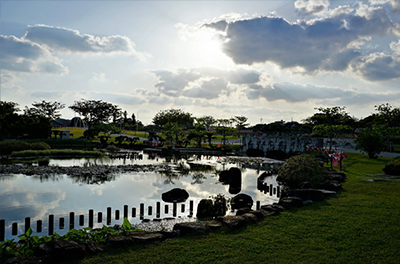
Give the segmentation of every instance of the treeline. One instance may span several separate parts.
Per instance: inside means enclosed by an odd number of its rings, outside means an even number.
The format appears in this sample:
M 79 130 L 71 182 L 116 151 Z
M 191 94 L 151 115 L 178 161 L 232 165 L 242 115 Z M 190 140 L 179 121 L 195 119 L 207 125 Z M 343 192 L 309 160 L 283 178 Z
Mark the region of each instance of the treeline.
M 267 124 L 258 124 L 251 127 L 246 116 L 237 116 L 227 119 L 218 119 L 212 116 L 195 117 L 191 114 L 180 109 L 171 109 L 159 111 L 152 119 L 152 125 L 144 126 L 133 114 L 129 115 L 127 111 L 123 111 L 119 106 L 100 100 L 90 100 L 82 99 L 73 103 L 69 108 L 80 116 L 89 128 L 101 127 L 105 125 L 112 127 L 114 132 L 120 130 L 137 130 L 163 132 L 166 141 L 172 145 L 192 140 L 199 145 L 205 139 L 211 142 L 212 136 L 217 133 L 223 135 L 224 139 L 228 135 L 243 129 L 250 129 L 254 131 L 274 135 L 302 135 L 306 134 L 313 136 L 333 137 L 339 134 L 351 134 L 358 133 L 362 130 L 378 130 L 386 138 L 399 132 L 397 130 L 400 126 L 400 109 L 388 104 L 375 105 L 375 113 L 359 120 L 349 114 L 344 106 L 339 106 L 324 108 L 316 108 L 316 113 L 300 122 L 274 122 Z M 60 111 L 66 106 L 59 102 L 34 102 L 30 108 L 26 106 L 22 111 L 18 108 L 18 104 L 11 102 L 0 101 L 0 122 L 1 126 L 0 131 L 1 139 L 18 138 L 47 138 L 51 135 L 52 121 L 60 117 Z

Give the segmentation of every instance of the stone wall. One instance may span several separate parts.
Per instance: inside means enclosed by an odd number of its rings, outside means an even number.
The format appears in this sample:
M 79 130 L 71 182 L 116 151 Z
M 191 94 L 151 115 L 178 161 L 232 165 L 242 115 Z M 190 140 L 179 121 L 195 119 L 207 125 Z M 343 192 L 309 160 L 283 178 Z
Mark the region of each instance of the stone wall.
M 302 152 L 306 151 L 307 146 L 311 147 L 320 148 L 329 148 L 330 139 L 328 138 L 297 137 L 269 137 L 265 135 L 257 136 L 250 136 L 242 138 L 243 146 L 243 150 L 246 151 L 249 149 L 259 149 L 264 151 L 264 153 L 268 151 L 277 150 L 282 151 L 286 153 L 295 152 Z M 355 140 L 351 138 L 332 138 L 332 149 L 345 147 L 349 148 L 353 148 L 355 145 Z

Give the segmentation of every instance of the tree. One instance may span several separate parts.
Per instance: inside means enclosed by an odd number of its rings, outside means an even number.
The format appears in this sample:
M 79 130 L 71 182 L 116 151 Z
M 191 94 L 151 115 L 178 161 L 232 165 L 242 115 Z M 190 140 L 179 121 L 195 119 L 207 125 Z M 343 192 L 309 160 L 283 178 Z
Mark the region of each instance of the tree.
M 355 124 L 355 119 L 353 118 L 346 112 L 344 107 L 335 106 L 331 108 L 316 108 L 319 112 L 308 118 L 304 120 L 306 124 L 313 125 L 313 134 L 316 135 L 317 133 L 321 136 L 329 137 L 330 141 L 329 150 L 333 149 L 332 148 L 332 139 L 334 135 L 340 132 L 347 130 L 351 128 L 350 126 Z
M 217 133 L 222 135 L 223 137 L 222 142 L 223 140 L 223 146 L 225 149 L 226 145 L 226 137 L 227 135 L 231 135 L 233 133 L 234 129 L 231 127 L 233 122 L 233 119 L 217 119 L 218 125 L 215 129 L 217 132 Z
M 41 102 L 35 102 L 31 104 L 35 107 L 33 108 L 27 108 L 27 107 L 24 109 L 25 115 L 30 116 L 41 116 L 45 117 L 49 119 L 55 119 L 60 117 L 59 110 L 64 109 L 65 105 L 61 103 L 56 101 L 54 102 L 47 102 L 44 100 Z
M 88 100 L 82 99 L 79 101 L 75 101 L 73 105 L 68 107 L 73 111 L 84 117 L 84 121 L 89 124 L 89 126 L 102 123 L 103 122 L 108 123 L 112 117 L 115 122 L 118 117 L 122 116 L 121 115 L 121 109 L 116 105 L 99 100 Z
M 248 119 L 247 117 L 243 116 L 235 116 L 233 119 L 234 122 L 236 123 L 238 131 L 239 130 L 244 129 L 245 127 L 249 125 L 250 124 L 246 123 Z
M 174 123 L 180 126 L 187 128 L 193 126 L 193 121 L 194 119 L 190 113 L 185 112 L 180 109 L 168 109 L 170 110 L 166 110 L 160 111 L 154 116 L 152 122 L 156 125 L 163 126 L 169 123 Z
M 6 139 L 9 138 L 18 138 L 16 137 L 22 136 L 22 126 L 19 125 L 20 121 L 20 117 L 17 112 L 19 111 L 18 104 L 13 102 L 1 101 L 0 102 L 0 140 Z
M 359 133 L 357 138 L 356 141 L 356 145 L 355 149 L 359 149 L 366 152 L 368 154 L 369 158 L 375 158 L 386 148 L 386 144 L 381 133 L 376 129 L 366 129 Z
M 180 109 L 171 109 L 167 110 L 159 111 L 153 118 L 153 124 L 163 127 L 164 135 L 166 135 L 167 139 L 171 144 L 173 146 L 180 141 L 180 137 L 183 130 L 193 127 L 193 121 L 194 119 L 190 113 L 185 112 Z

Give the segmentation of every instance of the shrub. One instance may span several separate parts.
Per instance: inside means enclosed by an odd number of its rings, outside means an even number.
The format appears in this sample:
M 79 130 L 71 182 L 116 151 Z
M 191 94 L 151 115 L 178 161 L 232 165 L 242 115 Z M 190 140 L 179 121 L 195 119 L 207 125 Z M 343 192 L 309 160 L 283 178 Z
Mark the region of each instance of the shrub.
M 356 145 L 355 149 L 359 149 L 366 152 L 368 154 L 369 158 L 376 158 L 380 153 L 386 149 L 386 144 L 381 133 L 379 131 L 375 130 L 363 130 L 358 136 L 356 140 Z
M 315 157 L 305 154 L 300 155 L 289 158 L 279 169 L 278 174 L 279 175 L 278 180 L 282 182 L 286 186 L 290 188 L 297 188 L 302 183 L 308 181 L 314 186 L 320 183 L 324 180 L 323 175 L 324 171 Z
M 400 156 L 399 156 L 385 164 L 385 168 L 384 166 L 383 170 L 387 175 L 400 175 Z
M 43 142 L 28 143 L 23 141 L 3 141 L 1 142 L 0 143 L 0 154 L 3 155 L 8 155 L 15 151 L 34 150 L 45 150 L 50 149 L 49 145 Z

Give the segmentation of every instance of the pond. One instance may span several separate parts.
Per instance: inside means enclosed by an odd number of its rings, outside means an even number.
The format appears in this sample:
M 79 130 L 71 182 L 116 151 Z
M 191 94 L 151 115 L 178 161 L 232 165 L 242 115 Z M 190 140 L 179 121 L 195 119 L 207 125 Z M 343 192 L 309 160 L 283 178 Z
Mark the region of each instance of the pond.
M 19 173 L 0 173 L 0 219 L 5 219 L 5 238 L 16 238 L 10 234 L 12 223 L 18 223 L 18 235 L 23 233 L 25 217 L 30 217 L 34 235 L 47 235 L 47 221 L 50 214 L 54 215 L 55 223 L 54 231 L 63 236 L 68 230 L 69 213 L 74 211 L 76 220 L 75 228 L 81 228 L 88 225 L 88 210 L 93 209 L 95 216 L 94 227 L 102 227 L 106 222 L 106 212 L 108 207 L 112 208 L 112 218 L 111 225 L 122 223 L 124 205 L 129 206 L 129 214 L 128 218 L 132 224 L 136 224 L 143 227 L 142 222 L 151 221 L 145 225 L 151 228 L 154 219 L 158 220 L 157 225 L 165 229 L 170 229 L 174 221 L 168 220 L 173 218 L 177 221 L 195 221 L 197 205 L 200 200 L 221 194 L 228 198 L 233 198 L 238 192 L 251 196 L 254 202 L 253 210 L 258 200 L 262 205 L 279 201 L 276 193 L 268 192 L 257 185 L 257 180 L 265 170 L 269 171 L 279 166 L 280 162 L 268 159 L 259 160 L 240 157 L 227 157 L 196 155 L 182 155 L 178 157 L 163 157 L 156 153 L 148 153 L 138 152 L 124 158 L 111 158 L 107 157 L 95 159 L 51 159 L 44 162 L 46 172 L 34 173 L 30 176 Z M 219 181 L 219 173 L 236 166 L 241 172 L 241 183 L 238 190 L 233 194 L 228 185 Z M 177 214 L 173 213 L 173 203 L 162 202 L 161 194 L 175 188 L 185 189 L 189 193 L 189 197 L 186 202 L 177 204 Z M 114 172 L 99 175 L 84 173 L 85 170 L 103 167 L 109 168 L 135 166 L 135 165 L 148 166 L 146 170 L 140 170 L 125 172 Z M 261 178 L 262 183 L 266 186 L 277 186 L 276 175 Z M 36 232 L 36 220 L 43 220 L 43 230 L 40 234 Z M 72 168 L 81 173 L 77 174 L 59 173 L 64 168 Z M 84 226 L 80 227 L 77 220 L 80 214 L 84 215 L 85 220 Z M 33 162 L 30 168 L 34 171 L 41 168 L 37 162 Z M 60 229 L 59 218 L 65 218 L 65 229 Z M 138 217 L 141 203 L 144 209 L 143 217 Z M 150 165 L 159 166 L 164 165 L 162 169 L 152 170 Z M 120 210 L 121 216 L 119 220 L 115 219 L 116 210 Z M 97 221 L 97 212 L 102 212 L 101 223 Z M 158 202 L 161 209 L 158 216 L 156 212 L 156 206 Z M 11 166 L 19 166 L 23 168 L 27 166 L 18 163 Z M 136 209 L 137 215 L 132 215 L 132 208 Z M 194 205 L 191 213 L 191 200 Z

